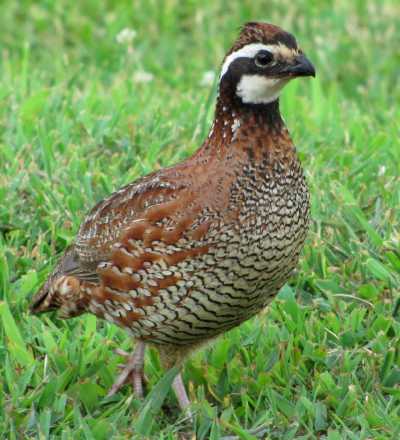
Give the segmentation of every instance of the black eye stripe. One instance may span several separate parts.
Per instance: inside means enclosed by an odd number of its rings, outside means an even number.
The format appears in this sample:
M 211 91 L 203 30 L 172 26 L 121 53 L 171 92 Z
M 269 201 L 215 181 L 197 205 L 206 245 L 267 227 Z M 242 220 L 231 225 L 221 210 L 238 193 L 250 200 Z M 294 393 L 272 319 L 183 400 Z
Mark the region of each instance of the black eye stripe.
M 273 54 L 267 50 L 261 50 L 256 54 L 255 58 L 255 62 L 257 65 L 262 67 L 268 65 L 273 59 Z

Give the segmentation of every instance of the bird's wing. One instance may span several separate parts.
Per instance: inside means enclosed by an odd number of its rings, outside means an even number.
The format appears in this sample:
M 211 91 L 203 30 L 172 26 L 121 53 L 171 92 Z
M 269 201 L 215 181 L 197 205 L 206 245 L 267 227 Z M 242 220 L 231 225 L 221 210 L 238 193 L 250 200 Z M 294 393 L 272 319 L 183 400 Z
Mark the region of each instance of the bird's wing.
M 87 267 L 95 269 L 98 263 L 107 259 L 111 256 L 113 246 L 129 227 L 141 220 L 141 214 L 152 206 L 161 204 L 177 198 L 184 188 L 183 184 L 178 184 L 172 180 L 156 174 L 152 174 L 120 189 L 96 205 L 87 216 L 81 225 L 74 246 L 74 250 L 77 256 L 79 267 L 75 268 L 71 265 L 68 272 L 83 270 Z
M 180 194 L 185 187 L 182 183 L 177 183 L 160 173 L 153 173 L 116 191 L 107 198 L 97 204 L 88 214 L 81 225 L 75 242 L 65 252 L 43 286 L 35 296 L 33 302 L 33 308 L 45 298 L 54 280 L 63 275 L 71 275 L 82 281 L 86 281 L 99 284 L 100 278 L 97 269 L 99 263 L 106 261 L 112 256 L 113 246 L 132 226 L 142 221 L 141 214 L 153 206 L 162 204 L 179 198 Z
M 163 247 L 192 240 L 196 246 L 189 245 L 186 249 L 174 248 L 175 254 L 164 257 L 164 264 L 174 264 L 183 259 L 200 255 L 208 250 L 201 242 L 207 234 L 212 222 L 216 221 L 213 213 L 226 209 L 230 199 L 225 194 L 228 187 L 221 184 L 219 175 L 213 171 L 214 167 L 208 161 L 205 165 L 200 157 L 198 167 L 182 163 L 177 166 L 154 173 L 120 189 L 94 207 L 82 223 L 75 242 L 66 251 L 44 285 L 34 297 L 31 309 L 36 312 L 49 310 L 49 306 L 45 301 L 54 281 L 64 275 L 70 275 L 80 280 L 96 284 L 102 283 L 117 288 L 131 286 L 134 281 L 126 274 L 116 274 L 112 267 L 126 267 L 134 270 L 142 268 L 151 261 L 161 259 L 157 252 L 147 252 L 154 242 Z M 228 166 L 225 175 L 235 176 Z M 204 172 L 204 166 L 208 166 L 208 173 Z
M 162 234 L 162 241 L 173 241 L 173 228 L 177 240 L 180 233 L 184 233 L 186 229 L 185 225 L 191 225 L 196 217 L 204 206 L 215 211 L 221 211 L 228 208 L 229 200 L 228 191 L 235 177 L 235 167 L 231 164 L 233 155 L 227 165 L 222 179 L 220 175 L 220 163 L 216 160 L 206 160 L 200 155 L 195 155 L 177 165 L 154 172 L 120 189 L 96 205 L 89 213 L 81 225 L 73 247 L 80 265 L 74 270 L 82 272 L 82 277 L 91 276 L 90 270 L 96 271 L 97 265 L 101 262 L 108 261 L 120 240 L 124 238 L 129 231 L 134 231 L 145 242 L 151 242 L 148 235 Z M 163 221 L 165 230 L 161 232 L 160 226 Z M 224 217 L 228 217 L 233 213 L 227 212 Z

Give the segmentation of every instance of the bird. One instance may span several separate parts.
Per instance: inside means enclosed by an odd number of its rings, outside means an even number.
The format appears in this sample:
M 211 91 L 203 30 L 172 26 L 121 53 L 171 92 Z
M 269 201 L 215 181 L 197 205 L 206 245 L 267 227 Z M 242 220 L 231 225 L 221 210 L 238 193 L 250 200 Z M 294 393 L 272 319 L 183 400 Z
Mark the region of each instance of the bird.
M 124 329 L 135 342 L 133 354 L 122 353 L 129 359 L 108 395 L 114 395 L 127 383 L 131 383 L 137 396 L 141 398 L 144 392 L 144 351 L 149 345 L 157 348 L 164 368 L 178 367 L 172 386 L 182 411 L 190 412 L 190 403 L 181 375 L 182 366 L 190 354 L 259 313 L 271 302 L 296 268 L 310 225 L 310 195 L 301 163 L 279 108 L 279 96 L 285 85 L 296 77 L 315 77 L 315 68 L 298 45 L 295 37 L 278 26 L 262 22 L 248 22 L 241 27 L 238 37 L 224 57 L 220 71 L 214 118 L 209 134 L 196 152 L 178 164 L 153 172 L 125 186 L 98 203 L 88 214 L 81 224 L 76 238 L 61 257 L 45 283 L 32 299 L 30 309 L 34 314 L 56 310 L 60 318 L 68 319 L 88 312 Z

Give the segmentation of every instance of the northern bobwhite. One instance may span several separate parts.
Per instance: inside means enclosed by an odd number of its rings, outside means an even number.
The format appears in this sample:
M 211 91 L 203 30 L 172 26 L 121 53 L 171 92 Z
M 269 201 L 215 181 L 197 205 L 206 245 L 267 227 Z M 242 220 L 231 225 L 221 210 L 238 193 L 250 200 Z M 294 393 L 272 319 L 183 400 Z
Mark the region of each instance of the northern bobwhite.
M 297 263 L 309 226 L 309 193 L 295 148 L 279 111 L 279 95 L 282 88 L 294 77 L 315 75 L 314 67 L 301 51 L 292 35 L 271 24 L 251 22 L 244 25 L 237 40 L 224 58 L 219 81 L 219 91 L 213 124 L 207 139 L 193 156 L 175 166 L 158 171 L 124 187 L 96 205 L 82 223 L 75 242 L 69 247 L 44 285 L 34 298 L 31 308 L 34 313 L 58 309 L 59 317 L 68 318 L 88 312 L 126 329 L 137 341 L 136 349 L 109 394 L 113 394 L 130 378 L 138 395 L 142 395 L 143 362 L 145 344 L 154 344 L 159 350 L 165 366 L 180 365 L 188 353 L 205 342 L 253 317 L 271 301 L 286 281 Z M 181 407 L 187 409 L 189 401 L 179 373 L 172 384 Z

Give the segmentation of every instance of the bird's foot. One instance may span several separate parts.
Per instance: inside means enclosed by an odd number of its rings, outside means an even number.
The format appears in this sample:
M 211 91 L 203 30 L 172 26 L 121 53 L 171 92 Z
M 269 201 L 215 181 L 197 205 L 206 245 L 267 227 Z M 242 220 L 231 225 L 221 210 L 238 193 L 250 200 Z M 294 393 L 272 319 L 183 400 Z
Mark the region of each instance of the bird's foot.
M 145 343 L 141 341 L 138 341 L 133 354 L 131 355 L 122 350 L 118 349 L 116 351 L 117 354 L 127 358 L 127 363 L 122 366 L 122 371 L 106 396 L 110 397 L 117 393 L 125 384 L 132 384 L 136 395 L 140 398 L 143 398 L 144 360 Z

